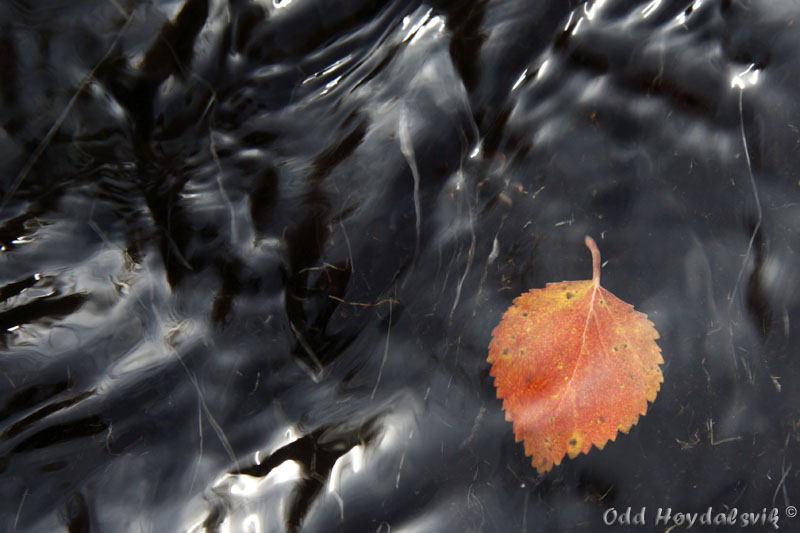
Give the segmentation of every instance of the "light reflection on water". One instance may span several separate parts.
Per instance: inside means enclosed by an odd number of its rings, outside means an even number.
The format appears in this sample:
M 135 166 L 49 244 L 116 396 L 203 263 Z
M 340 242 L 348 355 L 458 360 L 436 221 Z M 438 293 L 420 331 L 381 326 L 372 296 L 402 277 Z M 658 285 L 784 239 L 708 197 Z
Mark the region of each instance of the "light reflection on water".
M 796 484 L 785 468 L 792 463 L 797 397 L 791 384 L 800 286 L 792 275 L 797 223 L 795 92 L 797 35 L 787 22 L 798 15 L 787 3 L 744 7 L 736 3 L 588 2 L 574 8 L 531 2 L 329 5 L 318 2 L 190 2 L 137 5 L 42 6 L 38 13 L 0 7 L 10 72 L 1 85 L 3 205 L 0 235 L 2 358 L 0 465 L 4 475 L 3 524 L 9 531 L 421 531 L 596 530 L 607 507 L 671 506 L 686 511 L 737 506 L 744 512 L 789 502 Z M 546 282 L 587 278 L 584 234 L 596 237 L 605 257 L 604 286 L 649 315 L 661 334 L 665 381 L 656 401 L 631 433 L 539 477 L 503 418 L 485 362 L 490 332 L 514 296 Z

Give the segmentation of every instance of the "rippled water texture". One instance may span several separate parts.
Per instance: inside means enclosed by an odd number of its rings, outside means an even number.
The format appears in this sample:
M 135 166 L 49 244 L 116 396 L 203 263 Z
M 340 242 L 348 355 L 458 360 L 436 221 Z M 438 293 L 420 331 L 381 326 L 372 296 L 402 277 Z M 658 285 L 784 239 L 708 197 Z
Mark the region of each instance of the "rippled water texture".
M 780 509 L 782 531 L 798 526 L 782 513 L 800 497 L 799 295 L 800 159 L 800 5 L 787 1 L 422 2 L 199 0 L 175 2 L 14 0 L 0 5 L 0 193 L 0 368 L 0 530 L 41 532 L 306 531 L 602 531 L 604 510 L 647 507 L 650 524 L 658 506 L 686 512 Z M 628 435 L 539 476 L 505 419 L 485 360 L 492 330 L 517 294 L 547 282 L 590 278 L 591 262 L 583 235 L 594 235 L 604 256 L 603 286 L 649 315 L 662 336 L 664 382 L 656 402 Z

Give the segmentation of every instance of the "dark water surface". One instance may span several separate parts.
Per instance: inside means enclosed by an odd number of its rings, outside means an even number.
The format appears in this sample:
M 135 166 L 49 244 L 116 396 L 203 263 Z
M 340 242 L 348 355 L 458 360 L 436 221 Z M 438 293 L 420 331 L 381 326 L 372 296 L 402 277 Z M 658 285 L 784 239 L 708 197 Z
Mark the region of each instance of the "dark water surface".
M 647 525 L 620 529 L 663 532 L 670 524 L 654 524 L 658 507 L 678 512 L 777 512 L 782 532 L 800 525 L 785 513 L 800 500 L 800 260 L 800 4 L 793 1 L 422 2 L 198 0 L 179 2 L 13 0 L 0 5 L 0 293 L 0 472 L 0 530 L 33 532 L 512 531 L 603 531 L 605 510 L 646 509 Z M 664 383 L 656 401 L 630 433 L 539 476 L 506 422 L 485 360 L 492 330 L 515 296 L 547 282 L 591 277 L 591 261 L 583 235 L 594 235 L 604 255 L 603 286 L 649 315 L 662 336 Z

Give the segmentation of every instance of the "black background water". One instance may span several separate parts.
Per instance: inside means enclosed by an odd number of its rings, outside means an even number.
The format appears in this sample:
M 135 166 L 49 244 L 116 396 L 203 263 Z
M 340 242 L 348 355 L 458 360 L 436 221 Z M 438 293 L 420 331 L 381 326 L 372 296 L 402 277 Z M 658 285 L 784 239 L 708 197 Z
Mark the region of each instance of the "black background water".
M 3 204 L 0 213 L 0 369 L 0 529 L 11 531 L 485 531 L 604 531 L 604 511 L 646 508 L 649 531 L 659 507 L 681 512 L 778 510 L 783 531 L 798 525 L 784 513 L 797 502 L 800 442 L 798 228 L 800 224 L 799 5 L 795 2 L 354 2 L 316 0 L 144 2 L 17 0 L 0 5 L 0 180 Z M 590 256 L 581 241 L 593 234 L 604 255 L 603 285 L 650 316 L 662 336 L 664 383 L 655 403 L 629 434 L 538 476 L 504 417 L 485 363 L 491 331 L 516 295 L 547 282 L 590 277 Z

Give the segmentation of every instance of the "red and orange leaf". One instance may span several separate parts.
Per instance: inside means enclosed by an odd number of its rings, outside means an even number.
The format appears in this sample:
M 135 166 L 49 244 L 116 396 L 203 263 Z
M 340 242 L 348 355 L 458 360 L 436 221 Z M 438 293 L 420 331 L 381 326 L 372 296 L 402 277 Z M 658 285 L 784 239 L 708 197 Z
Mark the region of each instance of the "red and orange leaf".
M 587 236 L 585 242 L 593 257 L 593 280 L 548 283 L 544 289 L 533 289 L 515 299 L 492 334 L 488 357 L 498 396 L 502 400 L 507 420 L 512 421 L 516 441 L 524 440 L 525 454 L 532 457 L 532 465 L 541 473 L 561 463 L 565 454 L 572 458 L 589 451 L 593 444 L 600 449 L 620 431 L 626 434 L 647 410 L 647 403 L 655 400 L 663 379 L 659 365 L 663 363 L 660 349 L 655 340 L 660 337 L 648 317 L 600 286 L 600 255 L 594 240 Z

